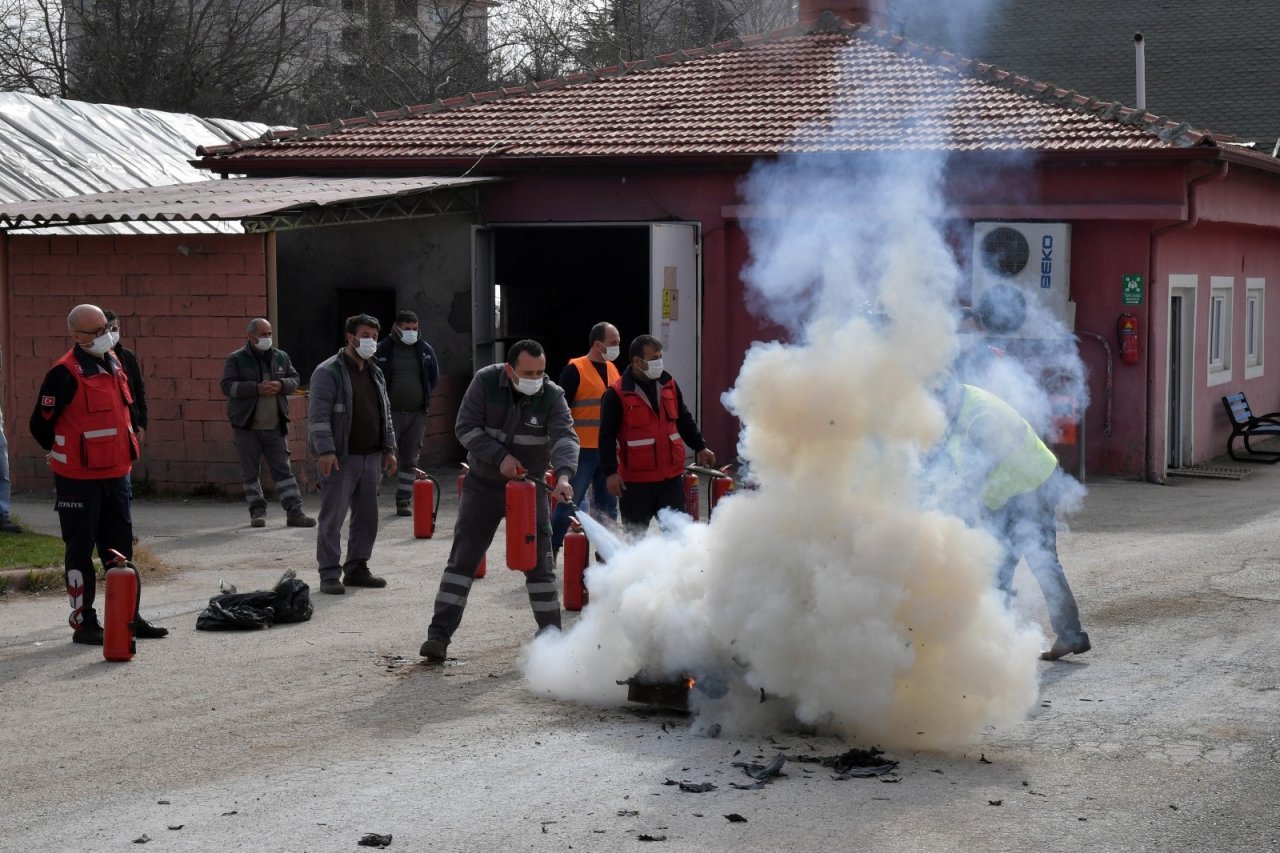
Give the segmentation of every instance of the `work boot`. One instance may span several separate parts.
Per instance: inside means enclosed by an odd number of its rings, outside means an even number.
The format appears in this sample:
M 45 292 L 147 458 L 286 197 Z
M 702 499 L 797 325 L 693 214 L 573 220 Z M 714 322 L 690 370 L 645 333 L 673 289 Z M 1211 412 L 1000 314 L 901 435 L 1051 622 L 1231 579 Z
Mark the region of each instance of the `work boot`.
M 1042 652 L 1040 659 L 1050 661 L 1058 660 L 1069 654 L 1082 654 L 1091 650 L 1091 645 L 1087 633 L 1081 632 L 1073 639 L 1069 639 L 1059 636 L 1049 650 Z
M 134 620 L 134 635 L 136 638 L 149 639 L 157 639 L 167 636 L 169 633 L 168 629 L 151 623 L 139 615 Z
M 99 623 L 94 610 L 88 610 L 83 614 L 82 623 L 73 633 L 73 643 L 89 645 L 102 646 L 104 639 L 103 629 Z
M 316 526 L 316 521 L 313 517 L 307 516 L 303 510 L 299 509 L 290 513 L 287 518 L 287 526 L 291 527 L 310 528 Z
M 384 588 L 387 584 L 385 579 L 373 575 L 367 566 L 366 562 L 362 560 L 347 564 L 344 568 L 343 585 L 350 587 Z
M 396 510 L 397 516 L 404 517 L 409 517 L 413 515 L 412 506 L 411 502 L 407 501 L 397 501 Z
M 16 523 L 7 514 L 0 517 L 0 532 L 15 534 L 20 534 L 25 531 L 20 525 Z
M 266 507 L 250 507 L 250 525 L 254 528 L 260 528 L 265 527 L 265 519 Z
M 332 577 L 330 578 L 322 578 L 320 585 L 320 592 L 325 594 L 336 595 L 341 595 L 345 594 L 345 588 L 342 582 L 337 578 Z
M 444 641 L 436 639 L 429 639 L 424 642 L 420 648 L 420 656 L 424 657 L 430 662 L 443 662 L 446 658 L 448 644 Z

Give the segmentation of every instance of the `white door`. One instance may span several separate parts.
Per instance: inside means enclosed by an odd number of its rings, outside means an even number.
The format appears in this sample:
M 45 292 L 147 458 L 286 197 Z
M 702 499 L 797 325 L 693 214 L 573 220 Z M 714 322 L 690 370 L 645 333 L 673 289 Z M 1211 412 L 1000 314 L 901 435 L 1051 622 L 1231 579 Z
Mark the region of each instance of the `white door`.
M 501 344 L 497 339 L 496 311 L 497 307 L 496 290 L 494 279 L 493 234 L 490 229 L 480 226 L 472 226 L 472 316 L 473 372 L 504 359 Z
M 698 262 L 699 228 L 696 224 L 651 224 L 650 301 L 651 309 L 650 328 L 653 335 L 663 342 L 663 366 L 676 379 L 686 405 L 698 420 L 700 412 L 699 380 L 700 376 L 700 271 Z

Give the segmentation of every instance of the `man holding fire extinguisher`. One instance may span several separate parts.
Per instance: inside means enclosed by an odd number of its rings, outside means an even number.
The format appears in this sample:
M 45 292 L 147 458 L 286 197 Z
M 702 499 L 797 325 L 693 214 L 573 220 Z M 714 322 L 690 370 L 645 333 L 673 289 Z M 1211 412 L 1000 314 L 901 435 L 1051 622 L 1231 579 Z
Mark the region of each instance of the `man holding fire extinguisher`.
M 630 365 L 627 371 L 609 387 L 603 398 L 599 441 L 601 469 L 606 473 L 609 492 L 620 498 L 620 513 L 623 523 L 642 533 L 660 509 L 683 510 L 685 506 L 683 484 L 686 445 L 694 451 L 699 465 L 714 467 L 716 456 L 708 447 L 673 378 L 663 367 L 661 342 L 651 335 L 639 335 L 629 347 Z
M 420 648 L 420 655 L 433 662 L 445 661 L 450 640 L 460 624 L 477 568 L 506 512 L 507 482 L 528 475 L 537 483 L 548 468 L 555 470 L 554 494 L 564 501 L 573 499 L 571 480 L 576 471 L 579 443 L 563 390 L 545 376 L 546 356 L 540 343 L 526 339 L 511 345 L 506 363 L 485 367 L 475 375 L 462 400 L 455 424 L 455 435 L 468 452 L 469 471 L 465 481 L 457 517 L 452 548 L 439 585 L 427 638 Z M 526 573 L 526 589 L 538 631 L 561 626 L 561 616 L 552 553 L 548 501 L 536 500 L 536 565 Z
M 124 368 L 111 350 L 113 344 L 105 314 L 96 306 L 84 303 L 73 308 L 66 320 L 74 346 L 47 371 L 29 425 L 32 436 L 48 453 L 48 462 L 55 476 L 56 502 L 65 549 L 64 574 L 72 610 L 70 620 L 74 643 L 102 646 L 104 634 L 95 610 L 96 577 L 92 554 L 96 546 L 104 565 L 111 550 L 132 559 L 131 468 L 140 451 L 131 409 L 133 400 Z M 135 600 L 133 625 L 136 638 L 166 637 L 168 631 L 141 618 Z

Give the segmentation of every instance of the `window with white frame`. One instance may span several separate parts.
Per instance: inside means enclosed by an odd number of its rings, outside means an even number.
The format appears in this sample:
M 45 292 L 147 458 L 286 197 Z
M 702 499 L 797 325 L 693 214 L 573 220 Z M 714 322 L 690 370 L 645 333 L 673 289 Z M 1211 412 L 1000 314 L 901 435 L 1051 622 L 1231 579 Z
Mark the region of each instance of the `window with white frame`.
M 1209 385 L 1227 381 L 1231 378 L 1231 365 L 1234 281 L 1228 277 L 1212 277 L 1211 282 L 1208 317 L 1208 361 Z
M 1246 280 L 1246 295 L 1244 325 L 1243 332 L 1245 336 L 1245 378 L 1252 378 L 1263 375 L 1265 327 L 1265 279 L 1251 278 Z

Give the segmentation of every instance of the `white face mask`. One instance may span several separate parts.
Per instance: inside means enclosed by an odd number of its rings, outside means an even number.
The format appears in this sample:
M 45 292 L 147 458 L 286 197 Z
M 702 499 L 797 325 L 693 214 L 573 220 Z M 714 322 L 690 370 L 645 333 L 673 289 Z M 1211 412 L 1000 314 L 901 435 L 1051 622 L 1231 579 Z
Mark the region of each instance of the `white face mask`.
M 515 387 L 521 393 L 530 396 L 536 394 L 542 389 L 543 381 L 541 378 L 535 379 L 520 377 L 516 377 Z
M 273 342 L 273 338 L 270 336 L 264 336 L 258 338 L 255 342 L 256 348 L 261 351 L 266 351 L 272 348 Z
M 620 351 L 620 346 L 611 346 L 605 348 L 605 359 L 608 361 L 614 361 L 619 357 Z
M 111 340 L 111 344 L 114 348 L 114 346 L 119 343 L 120 338 L 119 329 L 114 329 L 107 332 Z
M 418 340 L 419 331 L 406 329 L 400 331 L 400 338 L 402 342 L 407 345 L 414 345 Z
M 377 341 L 373 338 L 359 338 L 357 341 L 357 353 L 362 359 L 367 360 L 371 359 L 375 354 L 377 347 Z
M 87 351 L 96 356 L 103 356 L 114 346 L 110 333 L 104 333 L 93 340 L 92 344 L 84 347 Z
M 664 370 L 662 358 L 657 358 L 647 362 L 647 367 L 643 374 L 650 380 L 655 380 L 659 378 Z

